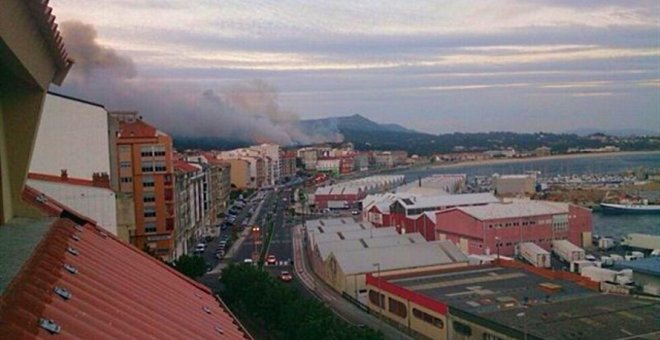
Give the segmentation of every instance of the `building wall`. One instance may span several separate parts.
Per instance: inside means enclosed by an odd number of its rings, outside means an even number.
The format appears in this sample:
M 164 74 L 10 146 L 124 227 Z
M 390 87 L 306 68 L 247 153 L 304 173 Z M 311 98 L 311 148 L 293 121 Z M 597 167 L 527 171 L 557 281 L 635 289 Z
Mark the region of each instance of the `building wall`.
M 460 339 L 462 338 L 449 337 L 448 326 L 448 319 L 447 306 L 439 302 L 433 302 L 435 308 L 431 308 L 425 303 L 420 302 L 429 298 L 421 297 L 416 293 L 388 283 L 380 283 L 370 281 L 367 285 L 368 294 L 367 305 L 373 313 L 377 315 L 381 314 L 388 319 L 398 324 L 405 329 L 417 339 Z M 398 303 L 400 308 L 402 304 L 404 309 L 398 309 L 394 306 Z M 380 305 L 378 295 L 382 302 Z
M 140 138 L 139 137 L 121 136 L 118 140 L 119 173 L 121 178 L 131 178 L 131 182 L 127 183 L 120 179 L 120 191 L 132 193 L 134 198 L 136 223 L 135 233 L 131 238 L 131 243 L 141 249 L 148 248 L 164 259 L 169 259 L 174 244 L 173 235 L 175 221 L 174 190 L 174 178 L 172 158 L 172 139 L 165 134 L 154 137 Z M 142 164 L 149 164 L 155 162 L 163 162 L 166 171 L 142 172 Z M 143 147 L 147 150 L 164 150 L 165 156 L 141 156 Z M 156 216 L 145 216 L 145 208 L 155 211 Z M 145 202 L 145 196 L 152 198 L 152 194 L 156 202 Z M 147 184 L 153 182 L 153 187 Z
M 497 195 L 502 196 L 530 195 L 534 194 L 536 190 L 536 177 L 529 175 L 531 176 L 521 176 L 511 177 L 501 176 L 497 176 L 493 178 L 493 182 L 495 189 Z
M 245 160 L 237 159 L 226 159 L 224 160 L 230 164 L 230 180 L 232 185 L 241 190 L 250 187 L 250 173 L 249 162 Z
M 448 316 L 447 329 L 447 333 L 448 339 L 473 339 L 477 340 L 488 339 L 497 339 L 508 340 L 519 339 L 519 338 L 501 333 L 465 318 L 461 317 L 455 309 L 450 309 L 450 312 Z M 469 329 L 470 336 L 466 335 L 464 331 L 457 330 L 458 326 L 459 326 L 461 330 L 465 329 Z
M 135 202 L 132 194 L 124 193 L 116 193 L 117 223 L 117 237 L 129 244 L 131 240 L 131 235 L 134 235 L 136 227 L 135 222 Z
M 29 171 L 35 173 L 55 175 L 59 176 L 62 169 L 66 169 L 69 177 L 85 179 L 91 179 L 93 173 L 102 172 L 110 174 L 110 143 L 108 133 L 108 113 L 102 106 L 84 103 L 76 100 L 48 94 L 45 101 Z M 75 126 L 74 132 L 70 129 Z
M 94 220 L 101 226 L 114 235 L 117 235 L 117 212 L 115 192 L 108 188 L 102 188 L 64 183 L 44 181 L 28 179 L 27 183 L 32 187 L 46 194 L 59 202 L 81 214 Z
M 481 221 L 459 210 L 454 210 L 442 212 L 437 215 L 436 230 L 440 239 L 445 238 L 454 242 L 463 250 L 473 254 L 493 254 L 497 252 L 497 243 L 496 238 L 500 239 L 499 251 L 502 256 L 516 256 L 516 245 L 521 242 L 532 242 L 549 251 L 551 250 L 551 243 L 553 239 L 566 239 L 575 244 L 584 245 L 583 241 L 588 237 L 589 243 L 591 239 L 591 214 L 589 210 L 578 207 L 569 206 L 569 214 L 556 214 L 500 219 L 493 219 Z

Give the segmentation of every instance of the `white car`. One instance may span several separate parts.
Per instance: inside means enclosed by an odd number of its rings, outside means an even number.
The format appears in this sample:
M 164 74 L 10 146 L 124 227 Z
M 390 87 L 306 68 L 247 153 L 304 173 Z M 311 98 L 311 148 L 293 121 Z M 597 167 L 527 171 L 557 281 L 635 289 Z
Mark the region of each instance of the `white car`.
M 250 258 L 245 258 L 243 262 L 243 263 L 248 264 L 253 264 L 253 260 Z

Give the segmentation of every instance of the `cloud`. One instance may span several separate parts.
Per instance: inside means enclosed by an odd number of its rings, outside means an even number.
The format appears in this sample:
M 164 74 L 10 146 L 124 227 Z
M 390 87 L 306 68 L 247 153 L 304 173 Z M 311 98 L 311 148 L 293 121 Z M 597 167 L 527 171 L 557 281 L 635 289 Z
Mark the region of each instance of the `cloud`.
M 307 144 L 316 142 L 341 141 L 342 136 L 335 131 L 315 131 L 311 135 L 300 129 L 298 117 L 280 107 L 278 94 L 274 87 L 261 80 L 255 80 L 233 84 L 220 94 L 212 89 L 200 90 L 200 84 L 164 84 L 137 77 L 134 60 L 98 43 L 94 26 L 77 22 L 64 22 L 62 31 L 69 53 L 77 61 L 64 84 L 63 91 L 75 96 L 100 102 L 110 109 L 137 109 L 154 125 L 174 135 L 202 137 L 219 137 L 257 143 L 271 142 L 284 145 Z
M 116 92 L 128 92 L 124 105 L 144 105 L 144 115 L 176 129 L 184 129 L 177 115 L 197 107 L 213 106 L 202 94 L 208 89 L 222 101 L 229 112 L 238 111 L 230 102 L 231 92 L 254 85 L 252 79 L 261 79 L 276 92 L 278 110 L 298 112 L 303 118 L 360 113 L 378 120 L 421 125 L 427 131 L 433 127 L 437 132 L 455 129 L 529 129 L 546 126 L 561 129 L 561 124 L 574 125 L 562 118 L 580 112 L 585 116 L 606 110 L 614 122 L 624 120 L 642 126 L 657 123 L 657 113 L 660 48 L 660 3 L 656 0 L 596 0 L 574 1 L 565 0 L 389 1 L 385 4 L 368 1 L 357 5 L 351 1 L 315 2 L 303 5 L 295 1 L 263 2 L 225 1 L 220 5 L 206 1 L 199 2 L 140 0 L 98 1 L 62 0 L 54 4 L 58 18 L 72 18 L 95 23 L 98 45 L 114 48 L 119 56 L 131 56 L 140 74 L 132 78 L 126 77 Z M 149 99 L 156 90 L 187 104 L 179 109 L 160 107 L 159 99 Z M 590 107 L 569 93 L 583 89 L 613 94 L 609 96 L 593 96 Z M 515 116 L 515 112 L 525 112 L 533 121 L 524 121 Z M 264 112 L 259 117 L 243 112 L 252 120 L 272 117 Z M 436 115 L 449 124 L 433 123 Z M 595 124 L 615 124 L 599 118 Z M 144 93 L 140 101 L 135 100 L 135 93 Z M 494 118 L 485 121 L 479 118 L 487 114 Z M 208 123 L 195 129 L 206 131 Z

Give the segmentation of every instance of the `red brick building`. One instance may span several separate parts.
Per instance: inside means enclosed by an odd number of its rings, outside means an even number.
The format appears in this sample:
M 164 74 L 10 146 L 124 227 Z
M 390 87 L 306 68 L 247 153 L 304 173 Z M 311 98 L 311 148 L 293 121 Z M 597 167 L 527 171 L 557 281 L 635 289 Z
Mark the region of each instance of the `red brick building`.
M 499 251 L 502 256 L 514 256 L 516 245 L 522 242 L 532 242 L 549 251 L 553 239 L 566 239 L 579 246 L 584 246 L 591 242 L 592 222 L 591 210 L 571 204 L 540 201 L 518 201 L 513 203 L 491 204 L 485 206 L 461 207 L 436 213 L 436 232 L 439 239 L 448 239 L 456 243 L 462 250 L 472 254 L 493 254 L 497 252 L 497 239 L 499 239 Z

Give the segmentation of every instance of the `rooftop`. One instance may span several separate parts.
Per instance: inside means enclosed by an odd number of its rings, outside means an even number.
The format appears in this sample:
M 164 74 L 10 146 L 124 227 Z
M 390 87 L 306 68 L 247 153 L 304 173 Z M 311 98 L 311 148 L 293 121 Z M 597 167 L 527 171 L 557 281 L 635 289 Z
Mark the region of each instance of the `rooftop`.
M 520 333 L 524 328 L 524 320 L 531 336 L 544 339 L 574 339 L 581 338 L 606 339 L 627 337 L 633 335 L 660 331 L 660 325 L 656 322 L 660 313 L 660 301 L 635 299 L 630 297 L 600 294 L 575 282 L 559 278 L 561 273 L 554 275 L 542 275 L 532 270 L 509 266 L 474 266 L 452 270 L 438 271 L 417 275 L 393 277 L 386 281 L 450 306 L 453 314 L 466 319 L 479 319 L 483 318 L 500 323 L 492 327 Z M 524 313 L 526 320 L 521 319 L 520 313 Z
M 653 257 L 649 257 L 632 261 L 628 261 L 620 262 L 615 264 L 615 269 L 631 269 L 635 272 L 638 272 L 654 276 L 660 276 L 660 257 L 655 256 Z
M 497 219 L 545 215 L 568 213 L 569 209 L 569 205 L 564 203 L 551 202 L 528 200 L 530 201 L 495 204 L 491 204 L 480 206 L 461 207 L 455 208 L 461 211 L 480 220 Z
M 443 195 L 429 196 L 424 196 L 413 198 L 398 200 L 408 209 L 439 207 L 447 207 L 482 204 L 493 203 L 499 202 L 499 200 L 493 195 L 489 193 L 472 193 L 470 194 Z
M 39 319 L 50 320 L 59 327 L 59 335 L 68 338 L 98 338 L 100 334 L 108 338 L 223 338 L 238 339 L 249 337 L 241 328 L 221 301 L 216 298 L 209 289 L 177 272 L 165 264 L 108 233 L 102 227 L 79 220 L 72 211 L 58 210 L 31 188 L 23 197 L 46 213 L 63 215 L 25 224 L 14 228 L 3 225 L 0 229 L 0 243 L 12 242 L 12 247 L 1 246 L 3 259 L 15 259 L 9 285 L 4 281 L 7 262 L 3 260 L 3 290 L 0 302 L 0 333 L 15 338 L 39 338 L 52 336 L 47 329 L 40 327 Z
M 350 251 L 339 252 L 334 255 L 342 270 L 346 274 L 353 274 L 372 273 L 376 271 L 375 263 L 378 263 L 381 271 L 388 271 L 407 268 L 420 268 L 452 263 L 459 262 L 467 262 L 467 257 L 459 258 L 455 258 L 446 252 L 445 249 L 457 247 L 449 241 L 440 241 L 438 242 L 416 243 L 395 246 L 397 249 L 393 251 L 392 247 L 368 248 Z

